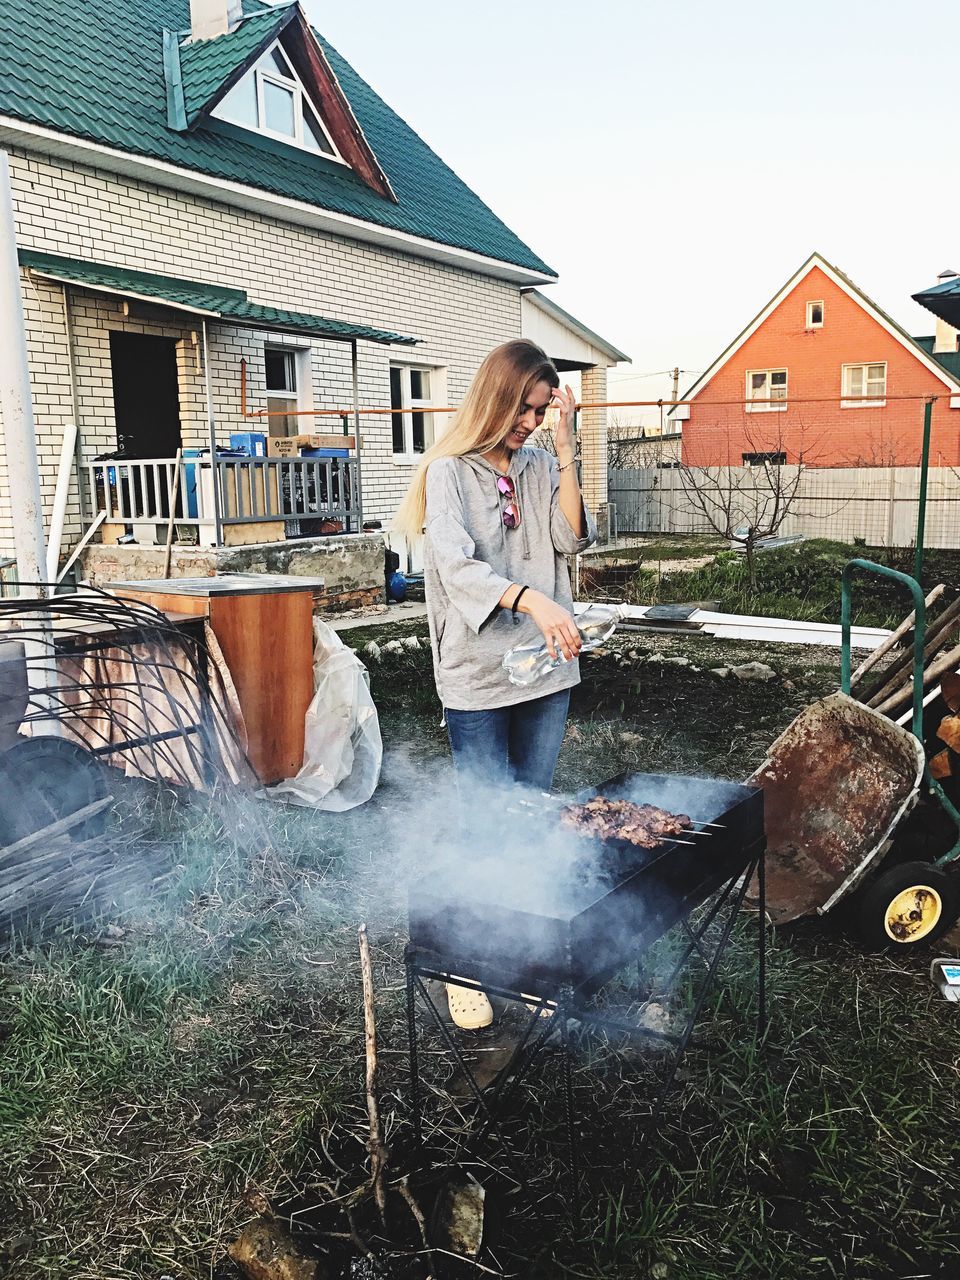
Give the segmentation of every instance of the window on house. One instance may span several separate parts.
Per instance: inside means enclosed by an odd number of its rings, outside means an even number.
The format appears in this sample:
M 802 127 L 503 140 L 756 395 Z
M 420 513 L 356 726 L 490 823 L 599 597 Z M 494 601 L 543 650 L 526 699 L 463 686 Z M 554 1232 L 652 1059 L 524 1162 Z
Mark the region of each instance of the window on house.
M 280 45 L 276 43 L 225 96 L 213 112 L 214 116 L 338 161 L 342 159 L 314 108 L 302 84 Z
M 824 319 L 824 305 L 822 301 L 814 301 L 806 303 L 806 329 L 813 329 L 823 327 Z
M 784 411 L 787 407 L 787 369 L 775 369 L 774 370 L 748 371 L 746 375 L 746 411 L 751 412 Z
M 289 436 L 298 434 L 297 418 L 294 413 L 298 406 L 298 385 L 296 352 L 289 350 L 265 348 L 265 378 L 267 394 L 268 432 L 270 436 Z
M 851 364 L 842 366 L 842 396 L 841 407 L 882 407 L 885 403 L 884 397 L 886 393 L 886 363 L 879 362 L 870 364 Z M 862 397 L 872 397 L 867 400 Z
M 434 405 L 431 385 L 435 371 L 428 369 L 394 365 L 390 369 L 393 450 L 394 455 L 411 456 L 423 453 L 433 443 L 434 433 L 433 415 L 429 411 Z
M 762 452 L 751 452 L 742 454 L 742 461 L 745 466 L 752 467 L 771 465 L 781 466 L 786 464 L 787 459 L 785 451 L 764 451 Z

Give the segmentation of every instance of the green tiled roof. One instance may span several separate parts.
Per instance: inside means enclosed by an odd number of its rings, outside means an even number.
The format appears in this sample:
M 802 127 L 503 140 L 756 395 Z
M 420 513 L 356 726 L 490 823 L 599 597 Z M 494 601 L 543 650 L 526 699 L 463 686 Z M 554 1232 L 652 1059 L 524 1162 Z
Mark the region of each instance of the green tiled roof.
M 951 375 L 960 380 L 960 351 L 948 352 L 934 352 L 935 337 L 931 336 L 915 337 L 914 341 L 920 346 Z
M 412 345 L 419 341 L 413 337 L 371 327 L 252 303 L 244 290 L 152 274 L 104 264 L 24 250 L 19 250 L 20 264 L 45 276 L 95 290 L 100 290 L 129 297 L 140 297 L 216 319 L 221 318 L 263 329 L 274 329 L 330 339 L 360 339 L 383 343 Z
M 937 284 L 912 296 L 914 300 L 940 318 L 955 327 L 960 328 L 960 276 L 951 276 Z
M 235 30 L 210 40 L 180 43 L 181 32 L 174 35 L 174 46 L 179 60 L 186 124 L 190 125 L 224 85 L 248 64 L 249 60 L 277 35 L 293 15 L 292 7 L 261 11 L 246 17 Z
M 396 203 L 382 197 L 341 164 L 212 119 L 204 119 L 189 133 L 169 128 L 163 32 L 189 29 L 189 0 L 30 0 L 0 0 L 0 114 L 220 179 L 250 186 L 398 231 L 547 274 L 556 274 L 517 238 L 322 37 L 317 37 L 371 148 L 398 198 Z M 244 6 L 250 14 L 263 15 L 267 6 L 248 0 Z M 208 69 L 211 78 L 223 69 L 219 62 Z M 190 88 L 191 102 L 202 95 Z

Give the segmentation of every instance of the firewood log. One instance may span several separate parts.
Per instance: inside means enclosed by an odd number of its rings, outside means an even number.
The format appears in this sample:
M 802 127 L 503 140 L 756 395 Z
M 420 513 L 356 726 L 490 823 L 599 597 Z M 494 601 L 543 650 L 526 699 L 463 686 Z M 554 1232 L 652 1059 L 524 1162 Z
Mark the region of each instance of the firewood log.
M 926 637 L 923 652 L 923 661 L 925 667 L 932 656 L 948 642 L 951 630 L 960 623 L 960 596 L 931 625 Z M 903 683 L 904 675 L 912 671 L 913 659 L 913 651 L 911 646 L 894 664 L 888 671 L 884 683 L 866 698 L 866 705 L 876 707 Z
M 913 627 L 915 620 L 915 610 L 910 613 L 884 641 L 874 650 L 869 654 L 851 676 L 851 688 L 858 684 L 861 679 L 896 643 L 904 635 Z M 925 607 L 929 608 L 945 591 L 945 584 L 937 584 L 925 599 Z
M 937 731 L 937 736 L 956 752 L 960 753 L 960 716 L 954 715 L 943 718 Z
M 938 657 L 923 672 L 923 686 L 927 687 L 937 681 L 947 671 L 955 672 L 960 666 L 960 645 L 955 647 Z M 889 715 L 896 708 L 911 701 L 913 681 L 911 676 L 900 689 L 875 708 L 881 714 Z
M 960 713 L 960 673 L 946 673 L 941 680 L 941 693 L 947 706 L 951 712 Z
M 950 750 L 944 749 L 929 759 L 928 765 L 931 776 L 937 780 L 941 780 L 952 775 L 952 760 Z

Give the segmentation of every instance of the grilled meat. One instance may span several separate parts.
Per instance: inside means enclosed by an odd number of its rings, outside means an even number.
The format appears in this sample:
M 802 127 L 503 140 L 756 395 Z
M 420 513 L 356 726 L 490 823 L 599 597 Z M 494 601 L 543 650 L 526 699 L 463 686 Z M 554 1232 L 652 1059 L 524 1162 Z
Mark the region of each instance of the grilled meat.
M 645 848 L 651 848 L 692 828 L 693 824 L 689 816 L 673 814 L 654 805 L 633 803 L 628 801 L 596 796 L 584 803 L 565 806 L 560 815 L 561 823 L 586 836 L 593 836 L 602 839 L 621 839 Z

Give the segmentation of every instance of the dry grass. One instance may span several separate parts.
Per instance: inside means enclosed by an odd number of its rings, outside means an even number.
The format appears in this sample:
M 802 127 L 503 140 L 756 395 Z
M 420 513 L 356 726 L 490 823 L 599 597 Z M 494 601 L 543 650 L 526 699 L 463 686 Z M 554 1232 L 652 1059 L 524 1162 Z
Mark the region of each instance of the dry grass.
M 403 891 L 424 796 L 436 789 L 442 739 L 425 654 L 403 652 L 371 671 L 387 740 L 413 754 L 390 760 L 376 800 L 347 816 L 269 809 L 269 841 L 236 840 L 236 826 L 200 809 L 178 826 L 180 872 L 165 899 L 142 902 L 123 919 L 124 936 L 67 935 L 8 954 L 0 971 L 0 1162 L 6 1173 L 0 1245 L 17 1280 L 147 1280 L 236 1276 L 224 1248 L 249 1215 L 241 1196 L 248 1182 L 310 1224 L 332 1186 L 360 1183 L 363 1160 L 362 1034 L 354 926 L 370 923 L 381 1023 L 384 1120 L 399 1163 L 404 1159 Z M 953 1010 L 931 994 L 923 956 L 895 960 L 860 955 L 831 931 L 809 925 L 773 938 L 770 982 L 773 1021 L 762 1055 L 751 1038 L 754 937 L 745 923 L 725 969 L 734 1000 L 710 1005 L 704 1033 L 710 1048 L 689 1055 L 659 1134 L 633 1145 L 649 1094 L 650 1057 L 585 1040 L 577 1064 L 590 1197 L 597 1210 L 585 1240 L 571 1242 L 561 1174 L 555 1062 L 523 1088 L 518 1099 L 519 1139 L 532 1141 L 532 1210 L 512 1200 L 486 1266 L 507 1275 L 539 1277 L 795 1280 L 956 1275 L 960 1257 L 950 1206 L 958 1190 L 957 1055 Z M 757 657 L 757 650 L 694 640 L 627 636 L 610 655 L 589 662 L 562 757 L 559 784 L 568 788 L 626 768 L 744 776 L 794 710 L 834 685 L 836 655 L 771 647 L 762 656 L 780 672 L 773 685 L 732 685 L 710 674 L 710 666 Z M 449 1064 L 434 1033 L 427 1032 L 426 1061 L 437 1086 L 430 1114 L 436 1140 L 448 1141 L 469 1113 L 448 1096 Z

